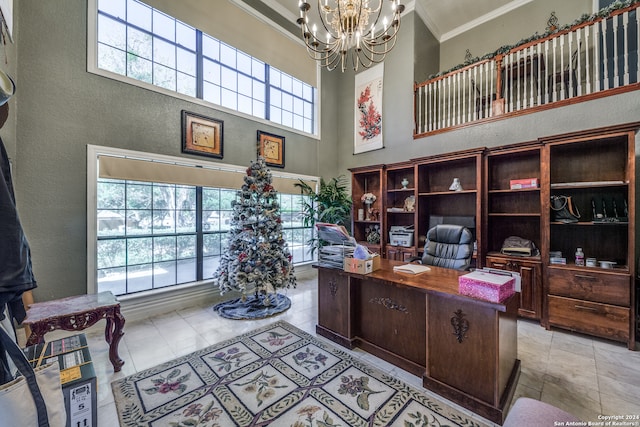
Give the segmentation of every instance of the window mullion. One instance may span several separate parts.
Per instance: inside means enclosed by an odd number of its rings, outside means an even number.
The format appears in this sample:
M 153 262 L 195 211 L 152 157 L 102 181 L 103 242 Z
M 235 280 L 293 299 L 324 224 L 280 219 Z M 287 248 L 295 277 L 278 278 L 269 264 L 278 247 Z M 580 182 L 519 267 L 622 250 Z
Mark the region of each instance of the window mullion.
M 204 260 L 204 251 L 203 220 L 203 188 L 197 185 L 196 190 L 196 265 L 196 279 L 199 281 L 203 280 Z
M 271 85 L 270 80 L 270 69 L 269 65 L 265 63 L 265 118 L 266 120 L 270 120 L 270 103 L 271 105 L 270 96 L 270 89 Z
M 204 89 L 204 63 L 203 46 L 203 42 L 202 31 L 196 29 L 196 98 L 203 99 Z

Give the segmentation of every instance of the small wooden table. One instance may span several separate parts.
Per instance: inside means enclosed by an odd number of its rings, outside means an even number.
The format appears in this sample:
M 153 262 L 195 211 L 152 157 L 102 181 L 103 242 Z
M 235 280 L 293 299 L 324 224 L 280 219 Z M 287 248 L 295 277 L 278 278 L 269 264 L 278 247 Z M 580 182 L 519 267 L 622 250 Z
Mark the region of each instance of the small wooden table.
M 39 303 L 35 303 L 28 306 L 27 316 L 23 323 L 30 326 L 31 332 L 26 345 L 32 345 L 44 341 L 44 335 L 48 332 L 60 329 L 67 331 L 81 331 L 93 325 L 102 319 L 106 319 L 105 339 L 109 346 L 109 357 L 115 372 L 120 371 L 124 361 L 119 357 L 118 350 L 119 341 L 124 334 L 123 329 L 125 320 L 120 311 L 120 304 L 109 290 L 96 294 L 75 296 Z

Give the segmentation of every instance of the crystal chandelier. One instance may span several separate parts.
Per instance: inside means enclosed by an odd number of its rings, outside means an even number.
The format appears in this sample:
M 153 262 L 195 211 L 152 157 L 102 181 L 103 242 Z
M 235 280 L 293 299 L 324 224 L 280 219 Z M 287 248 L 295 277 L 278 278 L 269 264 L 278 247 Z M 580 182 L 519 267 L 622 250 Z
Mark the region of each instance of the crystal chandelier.
M 310 56 L 329 70 L 335 69 L 339 63 L 343 72 L 349 64 L 356 72 L 360 64 L 366 68 L 382 61 L 387 53 L 395 46 L 396 38 L 400 25 L 400 17 L 405 7 L 397 0 L 388 0 L 388 10 L 392 16 L 389 20 L 385 15 L 380 23 L 384 0 L 316 0 L 319 18 L 325 31 L 319 34 L 317 24 L 310 25 L 308 13 L 312 6 L 305 0 L 299 0 L 300 17 L 297 21 L 301 28 L 303 38 Z M 378 3 L 375 7 L 370 6 L 371 3 Z

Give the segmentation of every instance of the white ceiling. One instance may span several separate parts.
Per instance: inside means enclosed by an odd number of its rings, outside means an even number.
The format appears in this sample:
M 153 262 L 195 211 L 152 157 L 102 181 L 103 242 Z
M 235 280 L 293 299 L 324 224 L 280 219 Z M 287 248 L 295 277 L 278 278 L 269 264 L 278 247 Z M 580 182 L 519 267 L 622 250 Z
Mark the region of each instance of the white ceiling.
M 407 11 L 415 10 L 436 38 L 441 42 L 453 37 L 465 31 L 519 7 L 534 0 L 400 0 L 405 6 Z M 290 21 L 294 23 L 299 15 L 298 0 L 263 0 L 264 3 Z M 317 0 L 306 0 L 314 6 Z

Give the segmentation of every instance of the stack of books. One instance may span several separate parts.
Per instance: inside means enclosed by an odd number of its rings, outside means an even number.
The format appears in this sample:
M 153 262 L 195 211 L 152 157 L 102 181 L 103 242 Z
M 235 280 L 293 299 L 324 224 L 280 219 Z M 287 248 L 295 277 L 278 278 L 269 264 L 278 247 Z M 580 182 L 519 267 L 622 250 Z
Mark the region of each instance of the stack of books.
M 551 264 L 562 265 L 566 265 L 566 258 L 562 256 L 562 252 L 560 251 L 550 251 L 549 254 L 550 257 L 549 262 Z

